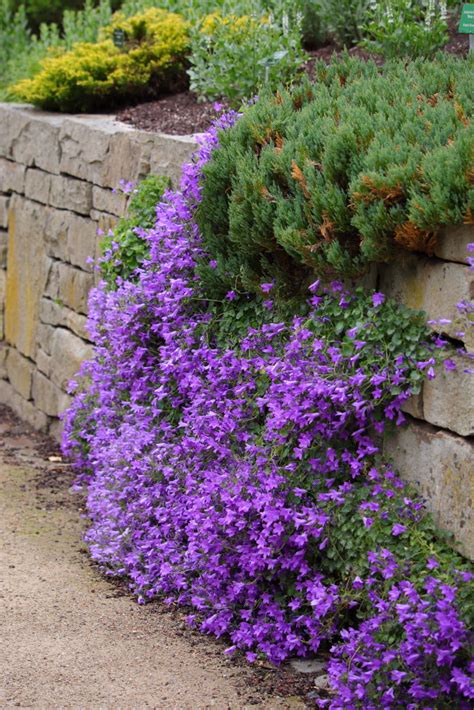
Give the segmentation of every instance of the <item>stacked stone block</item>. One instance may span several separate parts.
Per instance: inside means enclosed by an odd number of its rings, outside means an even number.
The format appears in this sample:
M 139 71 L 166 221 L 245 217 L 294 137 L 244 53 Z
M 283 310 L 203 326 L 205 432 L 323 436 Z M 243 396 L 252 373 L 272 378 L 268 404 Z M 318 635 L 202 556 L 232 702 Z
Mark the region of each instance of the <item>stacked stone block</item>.
M 455 227 L 445 228 L 439 233 L 434 258 L 407 255 L 396 262 L 380 270 L 379 286 L 382 291 L 411 307 L 424 310 L 430 320 L 443 322 L 432 327 L 452 340 L 458 352 L 453 358 L 458 368 L 449 372 L 440 367 L 434 380 L 425 380 L 421 393 L 406 403 L 407 425 L 385 439 L 385 450 L 405 478 L 417 486 L 441 528 L 454 532 L 460 550 L 474 559 L 474 375 L 465 371 L 474 369 L 474 360 L 468 356 L 474 354 L 474 323 L 472 318 L 459 310 L 456 305 L 461 302 L 473 303 L 474 297 L 474 275 L 468 264 L 467 244 L 474 243 L 474 225 L 460 225 Z
M 121 179 L 136 182 L 150 173 L 163 174 L 177 181 L 181 164 L 189 158 L 196 145 L 192 138 L 165 136 L 137 131 L 108 117 L 76 117 L 42 113 L 26 106 L 0 104 L 0 341 L 0 401 L 7 404 L 22 418 L 37 428 L 58 437 L 60 432 L 59 416 L 69 404 L 68 383 L 76 374 L 82 362 L 92 354 L 92 347 L 86 325 L 89 293 L 97 278 L 88 259 L 100 255 L 98 230 L 107 232 L 126 211 L 127 197 L 117 189 Z

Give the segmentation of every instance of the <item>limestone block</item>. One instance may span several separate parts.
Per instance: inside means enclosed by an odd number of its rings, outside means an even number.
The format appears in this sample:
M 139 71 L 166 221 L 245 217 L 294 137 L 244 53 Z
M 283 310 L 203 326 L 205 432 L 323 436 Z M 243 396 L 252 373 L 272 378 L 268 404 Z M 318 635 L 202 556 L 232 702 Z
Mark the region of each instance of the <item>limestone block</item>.
M 410 307 L 425 311 L 430 320 L 446 319 L 452 322 L 435 328 L 439 331 L 463 341 L 469 351 L 474 350 L 474 330 L 466 315 L 460 313 L 455 304 L 462 301 L 472 301 L 474 294 L 474 274 L 466 265 L 448 262 L 412 255 L 405 255 L 394 263 L 380 267 L 380 290 Z
M 441 528 L 451 531 L 456 537 L 459 550 L 474 560 L 474 524 L 473 503 L 474 479 L 474 445 L 472 441 L 443 430 L 437 429 L 427 423 L 411 420 L 408 426 L 398 429 L 396 433 L 385 439 L 384 451 L 392 460 L 404 479 L 415 484 L 426 501 L 426 506 L 434 515 L 436 522 Z
M 33 376 L 33 384 L 32 388 L 34 406 L 49 416 L 56 417 L 63 413 L 70 403 L 70 397 L 50 380 L 40 372 L 36 371 Z
M 13 192 L 20 193 L 24 193 L 26 168 L 25 166 L 3 158 L 0 158 L 0 192 L 8 193 Z
M 86 343 L 81 339 L 64 328 L 59 327 L 55 329 L 53 340 L 51 353 L 54 366 L 52 373 L 52 380 L 61 390 L 67 390 L 69 383 L 77 374 L 83 361 L 91 358 L 93 353 L 93 349 L 91 345 Z
M 7 231 L 0 230 L 0 269 L 6 268 L 7 262 L 8 235 Z
M 81 214 L 89 215 L 92 205 L 92 185 L 87 182 L 73 178 L 62 176 L 52 176 L 49 201 L 52 206 L 72 211 Z
M 96 224 L 98 232 L 103 235 L 109 233 L 109 231 L 114 229 L 117 223 L 119 218 L 116 216 L 108 213 L 102 212 L 95 210 L 91 210 L 91 218 Z M 101 236 L 99 239 L 99 245 L 100 243 Z
M 18 417 L 30 424 L 34 428 L 40 431 L 47 431 L 49 423 L 49 419 L 45 413 L 38 410 L 32 402 L 26 400 L 19 395 L 8 381 L 4 380 L 0 380 L 0 402 L 10 407 Z
M 92 193 L 92 201 L 93 209 L 101 212 L 105 212 L 120 217 L 124 215 L 126 211 L 128 199 L 129 196 L 118 190 L 115 192 L 109 189 L 105 189 L 97 186 L 93 186 Z
M 451 358 L 457 363 L 457 370 L 447 372 L 443 366 L 437 368 L 437 375 L 435 379 L 425 381 L 423 387 L 423 411 L 424 419 L 430 423 L 450 430 L 464 436 L 474 435 L 474 376 L 465 372 L 467 368 L 473 368 L 473 361 L 463 356 L 458 355 Z
M 12 104 L 0 104 L 0 124 L 2 128 L 0 139 L 0 155 L 25 165 L 34 166 L 51 173 L 58 173 L 60 153 L 59 144 L 59 127 L 64 119 L 60 116 L 47 114 L 35 111 L 30 107 Z
M 91 182 L 98 185 L 103 185 L 102 175 L 104 163 L 109 153 L 112 130 L 106 126 L 98 125 L 85 119 L 81 120 L 66 120 L 62 124 L 59 140 L 61 151 L 60 172 Z
M 53 366 L 53 361 L 51 356 L 47 354 L 40 348 L 38 348 L 36 359 L 36 368 L 41 372 L 49 379 L 50 379 Z
M 49 325 L 39 322 L 37 329 L 38 345 L 46 354 L 51 355 L 53 340 L 55 329 L 53 326 Z
M 24 114 L 21 110 L 16 111 L 14 107 L 7 104 L 0 104 L 0 124 L 2 127 L 0 134 L 0 156 L 15 160 L 17 158 L 13 158 L 12 151 L 16 143 L 20 141 L 22 133 L 24 133 L 29 122 L 28 116 Z
M 5 333 L 7 341 L 27 357 L 34 359 L 36 344 L 36 331 L 38 320 L 39 303 L 45 287 L 50 263 L 44 252 L 44 208 L 40 205 L 18 196 L 13 196 L 10 208 L 5 310 Z
M 10 348 L 6 362 L 6 366 L 8 378 L 15 391 L 19 393 L 24 399 L 29 400 L 31 396 L 32 375 L 34 368 L 34 363 L 30 360 L 24 357 L 14 348 Z
M 5 269 L 0 269 L 0 308 L 2 311 L 5 303 L 6 295 L 6 287 L 7 273 Z
M 192 155 L 197 148 L 197 144 L 194 138 L 190 136 L 172 136 L 161 134 L 155 134 L 150 157 L 149 172 L 153 174 L 164 175 L 171 178 L 174 185 L 178 185 L 181 177 L 181 168 L 182 164 L 190 161 Z
M 7 379 L 6 361 L 8 352 L 8 346 L 4 343 L 0 343 L 0 379 Z
M 454 226 L 445 226 L 440 229 L 437 234 L 437 244 L 435 250 L 435 255 L 440 258 L 449 261 L 468 264 L 467 259 L 469 255 L 467 249 L 468 243 L 474 243 L 474 225 L 462 224 Z
M 129 180 L 134 183 L 150 172 L 150 154 L 153 137 L 149 134 L 145 134 L 145 140 L 141 140 L 137 131 L 131 133 L 116 132 L 110 138 L 110 149 L 102 166 L 100 185 L 104 187 L 117 188 L 121 179 Z
M 58 268 L 59 283 L 58 286 L 58 297 L 61 303 L 78 313 L 87 314 L 89 293 L 94 284 L 94 278 L 93 274 L 85 272 L 67 264 L 59 263 Z
M 40 308 L 40 320 L 44 323 L 56 326 L 62 326 L 70 330 L 84 340 L 91 340 L 87 330 L 87 320 L 86 316 L 79 314 L 65 306 L 46 298 L 42 298 Z
M 8 215 L 9 197 L 0 195 L 0 228 L 5 229 L 8 227 Z
M 48 432 L 49 436 L 59 443 L 62 441 L 62 436 L 64 428 L 64 422 L 60 419 L 55 419 L 51 420 Z
M 411 396 L 401 407 L 402 411 L 418 419 L 424 419 L 423 406 L 423 391 L 421 390 L 418 394 Z
M 52 261 L 48 272 L 48 276 L 45 287 L 44 291 L 44 295 L 45 295 L 52 299 L 59 299 L 59 268 L 60 262 L 56 260 L 57 261 Z
M 69 263 L 91 272 L 92 268 L 88 261 L 89 257 L 96 258 L 98 254 L 99 237 L 97 235 L 97 224 L 92 220 L 64 210 L 49 208 L 46 212 L 46 225 L 45 229 L 46 253 L 52 257 Z
M 51 180 L 52 176 L 48 173 L 30 167 L 26 172 L 25 185 L 25 196 L 30 199 L 44 204 L 48 204 L 50 196 L 51 184 Z

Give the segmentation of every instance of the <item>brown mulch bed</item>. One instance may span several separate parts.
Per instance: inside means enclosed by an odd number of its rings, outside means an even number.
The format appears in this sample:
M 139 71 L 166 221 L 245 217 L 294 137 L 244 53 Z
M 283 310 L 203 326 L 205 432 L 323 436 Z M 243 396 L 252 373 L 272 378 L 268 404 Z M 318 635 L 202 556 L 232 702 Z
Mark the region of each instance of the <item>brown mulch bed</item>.
M 189 135 L 206 131 L 211 121 L 216 115 L 215 102 L 199 102 L 196 96 L 190 92 L 182 92 L 156 100 L 123 109 L 117 115 L 117 120 L 131 124 L 137 128 L 147 131 L 157 131 L 168 134 L 177 135 Z M 220 105 L 224 106 L 221 101 Z
M 117 115 L 117 120 L 130 124 L 139 129 L 152 132 L 160 132 L 173 135 L 189 135 L 206 131 L 212 119 L 216 115 L 215 102 L 199 102 L 195 94 L 188 92 L 183 92 L 153 101 L 122 109 Z M 304 67 L 310 78 L 313 74 L 315 62 L 321 59 L 328 62 L 333 58 L 341 55 L 342 51 L 336 44 L 329 44 L 309 52 L 310 58 Z M 469 50 L 469 42 L 468 35 L 462 35 L 457 33 L 457 23 L 450 23 L 450 38 L 444 49 L 445 52 L 466 57 Z M 383 63 L 383 59 L 378 55 L 373 55 L 358 47 L 354 47 L 349 50 L 350 55 L 365 60 L 372 59 L 379 65 Z

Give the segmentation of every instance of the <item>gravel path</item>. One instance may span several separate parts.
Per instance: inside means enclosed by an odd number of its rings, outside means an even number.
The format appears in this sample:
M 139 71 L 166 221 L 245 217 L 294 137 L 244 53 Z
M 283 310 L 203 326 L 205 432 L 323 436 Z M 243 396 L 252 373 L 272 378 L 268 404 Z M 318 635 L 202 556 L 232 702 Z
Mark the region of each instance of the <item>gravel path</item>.
M 182 612 L 169 610 L 156 603 L 140 608 L 125 591 L 102 576 L 89 562 L 81 538 L 83 525 L 79 509 L 80 501 L 69 492 L 71 477 L 68 465 L 47 459 L 56 453 L 53 444 L 31 432 L 0 407 L 0 708 L 157 708 L 165 710 L 241 710 L 255 708 L 281 710 L 304 708 L 305 704 L 291 693 L 292 676 L 264 667 L 254 668 L 224 656 L 222 644 L 191 631 L 184 622 Z M 279 682 L 284 688 L 284 699 L 276 691 Z

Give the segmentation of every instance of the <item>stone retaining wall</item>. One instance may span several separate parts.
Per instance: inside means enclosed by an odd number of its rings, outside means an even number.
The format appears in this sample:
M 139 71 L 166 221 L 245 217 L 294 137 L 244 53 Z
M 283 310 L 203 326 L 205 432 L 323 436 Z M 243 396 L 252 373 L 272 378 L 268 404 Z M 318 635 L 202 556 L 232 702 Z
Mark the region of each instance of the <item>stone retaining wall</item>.
M 109 229 L 126 210 L 126 197 L 112 191 L 122 178 L 133 182 L 151 172 L 178 178 L 181 163 L 188 159 L 195 145 L 191 137 L 173 137 L 137 131 L 108 117 L 76 117 L 42 113 L 27 107 L 0 105 L 0 337 L 5 339 L 0 354 L 0 399 L 37 428 L 59 437 L 60 427 L 57 416 L 68 405 L 67 383 L 75 374 L 81 361 L 90 355 L 92 346 L 86 331 L 87 295 L 96 278 L 86 259 L 98 254 L 97 228 Z M 405 477 L 418 485 L 440 525 L 456 534 L 462 551 L 474 558 L 474 518 L 472 508 L 474 480 L 474 377 L 463 373 L 473 362 L 459 353 L 457 372 L 442 373 L 434 380 L 425 383 L 422 393 L 405 406 L 410 424 L 385 441 L 385 450 Z M 438 235 L 438 246 L 434 258 L 423 258 L 408 254 L 400 261 L 382 269 L 377 276 L 378 288 L 412 307 L 425 309 L 430 319 L 452 319 L 441 330 L 458 341 L 467 352 L 474 352 L 473 327 L 457 311 L 456 303 L 474 298 L 474 277 L 467 264 L 467 244 L 474 241 L 474 227 L 462 226 L 446 229 Z
M 37 111 L 27 106 L 0 104 L 0 338 L 3 342 L 0 351 L 0 402 L 8 404 L 18 415 L 38 429 L 60 437 L 59 415 L 68 405 L 67 383 L 77 373 L 80 363 L 93 352 L 86 328 L 88 294 L 96 279 L 88 258 L 98 256 L 100 239 L 97 229 L 108 230 L 126 210 L 127 197 L 122 193 L 113 191 L 122 179 L 135 182 L 150 173 L 166 175 L 175 181 L 179 178 L 181 163 L 189 159 L 196 145 L 191 137 L 175 137 L 138 131 L 107 116 L 64 116 Z

